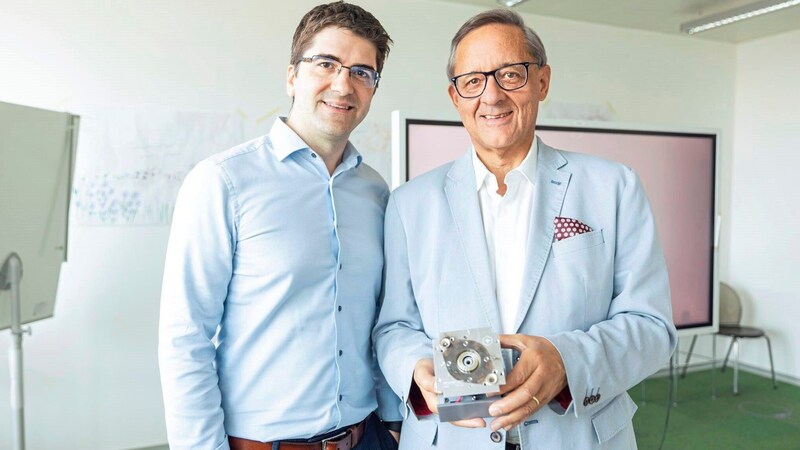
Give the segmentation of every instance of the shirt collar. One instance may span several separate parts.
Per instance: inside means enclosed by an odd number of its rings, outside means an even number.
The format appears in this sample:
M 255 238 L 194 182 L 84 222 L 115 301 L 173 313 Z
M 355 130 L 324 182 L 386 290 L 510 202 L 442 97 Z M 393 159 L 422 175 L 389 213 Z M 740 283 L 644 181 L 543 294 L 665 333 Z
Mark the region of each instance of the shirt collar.
M 528 153 L 518 167 L 514 168 L 511 172 L 518 171 L 524 175 L 531 184 L 535 184 L 535 179 L 538 156 L 538 139 L 535 136 Z M 494 176 L 486 167 L 478 157 L 473 145 L 472 152 L 473 165 L 475 173 L 476 190 L 479 190 L 485 181 L 487 176 Z
M 473 145 L 472 152 L 472 157 L 474 170 L 475 174 L 476 190 L 480 190 L 481 187 L 485 182 L 487 176 L 492 176 L 491 172 L 490 172 L 478 157 Z
M 272 144 L 272 151 L 281 162 L 294 152 L 304 149 L 309 149 L 308 145 L 285 123 L 286 117 L 278 117 L 273 124 L 268 135 Z
M 287 117 L 278 117 L 274 122 L 268 134 L 269 138 L 272 143 L 272 152 L 280 161 L 284 161 L 288 156 L 298 151 L 305 150 L 309 152 L 313 151 L 301 137 L 285 123 Z M 345 169 L 359 166 L 363 158 L 353 145 L 348 141 L 343 153 L 341 166 Z
M 344 171 L 345 170 L 355 167 L 358 167 L 361 163 L 363 159 L 362 155 L 358 152 L 351 142 L 348 141 L 344 150 L 342 157 L 342 161 L 340 165 Z

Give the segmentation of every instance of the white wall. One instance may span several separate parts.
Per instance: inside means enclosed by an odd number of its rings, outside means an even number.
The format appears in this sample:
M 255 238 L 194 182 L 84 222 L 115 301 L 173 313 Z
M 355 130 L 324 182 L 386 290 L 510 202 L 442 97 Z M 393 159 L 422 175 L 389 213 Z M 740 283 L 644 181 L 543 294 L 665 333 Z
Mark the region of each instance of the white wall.
M 229 2 L 60 0 L 24 2 L 0 0 L 0 100 L 74 112 L 93 106 L 151 107 L 245 113 L 247 137 L 264 133 L 270 121 L 258 123 L 255 119 L 277 108 L 284 113 L 290 105 L 283 86 L 291 36 L 300 17 L 315 1 L 282 2 L 279 8 L 268 2 L 239 0 Z M 71 259 L 62 276 L 55 318 L 34 325 L 34 335 L 25 339 L 28 441 L 30 448 L 120 449 L 166 442 L 156 361 L 157 319 L 161 274 L 168 231 L 167 227 L 90 227 L 73 224 L 70 235 Z M 610 105 L 616 121 L 661 125 L 715 127 L 723 131 L 723 211 L 730 208 L 730 157 L 734 118 L 736 48 L 731 45 L 547 18 L 528 16 L 528 23 L 538 30 L 548 48 L 554 79 L 548 104 Z M 399 109 L 454 116 L 445 92 L 444 68 L 452 35 L 478 8 L 428 0 L 357 1 L 379 17 L 395 40 L 368 123 L 388 128 L 390 110 Z M 366 157 L 386 178 L 389 174 L 388 148 L 365 149 Z M 6 358 L 0 354 L 0 406 L 8 404 Z M 10 415 L 0 412 L 0 448 L 9 447 Z M 784 151 L 776 149 L 775 170 L 791 170 Z M 722 276 L 726 273 L 727 224 L 723 228 Z M 753 281 L 748 293 L 760 293 L 770 285 Z M 767 160 L 753 157 L 749 163 L 766 166 Z M 784 203 L 769 211 L 784 214 Z M 747 235 L 750 225 L 733 231 Z M 751 202 L 752 210 L 765 203 Z M 739 246 L 738 253 L 752 251 Z M 737 267 L 737 274 L 750 269 Z
M 735 137 L 732 177 L 732 216 L 730 230 L 729 281 L 741 293 L 744 306 L 744 323 L 764 328 L 772 340 L 776 371 L 800 378 L 800 327 L 796 326 L 800 313 L 800 235 L 795 224 L 800 223 L 800 186 L 797 181 L 797 170 L 800 165 L 800 69 L 800 30 L 742 44 L 737 47 L 735 129 Z M 768 370 L 769 362 L 764 342 L 753 341 L 742 344 L 741 361 Z

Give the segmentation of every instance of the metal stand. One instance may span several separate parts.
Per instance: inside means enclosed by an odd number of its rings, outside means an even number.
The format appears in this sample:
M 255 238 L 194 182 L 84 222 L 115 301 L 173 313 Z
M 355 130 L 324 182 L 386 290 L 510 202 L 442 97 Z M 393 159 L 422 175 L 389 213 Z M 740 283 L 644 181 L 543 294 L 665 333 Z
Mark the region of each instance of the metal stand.
M 715 378 L 716 358 L 716 333 L 712 333 L 712 366 L 711 373 L 712 395 L 712 400 L 716 398 L 716 382 Z
M 642 405 L 646 404 L 646 379 L 645 379 L 641 381 L 642 393 L 642 399 L 641 401 Z
M 20 282 L 22 278 L 22 261 L 18 254 L 12 252 L 5 260 L 0 271 L 0 290 L 10 290 L 11 294 L 10 304 L 11 310 L 11 328 L 12 340 L 9 352 L 9 364 L 11 391 L 10 401 L 12 412 L 12 442 L 14 450 L 24 450 L 25 446 L 24 419 L 23 374 L 23 362 L 22 339 L 24 333 L 30 333 L 30 328 L 23 328 L 21 324 L 20 303 Z
M 691 342 L 682 370 L 681 374 L 681 378 L 685 378 L 689 364 L 689 361 L 692 355 L 698 335 L 694 335 Z
M 715 377 L 716 357 L 716 339 L 717 333 L 712 333 L 712 346 L 711 369 L 711 398 L 716 399 L 716 381 Z M 685 378 L 689 364 L 698 335 L 694 335 L 691 342 L 688 353 L 682 368 L 681 378 Z M 738 351 L 738 345 L 737 347 L 737 353 Z M 724 364 L 723 369 L 724 371 Z
M 668 400 L 672 402 L 673 406 L 677 406 L 678 392 L 678 384 L 679 372 L 678 367 L 680 366 L 679 355 L 679 341 L 678 341 L 674 352 L 670 360 L 671 367 L 670 374 L 672 378 L 673 385 L 672 398 Z M 675 370 L 671 370 L 674 364 Z

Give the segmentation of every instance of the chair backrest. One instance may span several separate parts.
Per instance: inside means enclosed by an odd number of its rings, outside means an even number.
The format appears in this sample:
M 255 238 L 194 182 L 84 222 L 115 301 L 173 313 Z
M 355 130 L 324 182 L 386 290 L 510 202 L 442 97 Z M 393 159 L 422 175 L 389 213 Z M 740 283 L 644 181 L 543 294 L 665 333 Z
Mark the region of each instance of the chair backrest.
M 740 297 L 734 289 L 725 283 L 720 282 L 719 297 L 719 319 L 720 325 L 739 325 L 742 317 L 742 309 Z

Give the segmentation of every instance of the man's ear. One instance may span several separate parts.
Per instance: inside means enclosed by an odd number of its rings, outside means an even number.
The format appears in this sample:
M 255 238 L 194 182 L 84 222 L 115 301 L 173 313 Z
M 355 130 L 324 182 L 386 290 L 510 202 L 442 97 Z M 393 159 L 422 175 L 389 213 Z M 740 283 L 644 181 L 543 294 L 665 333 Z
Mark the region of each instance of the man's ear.
M 456 108 L 458 108 L 458 104 L 461 99 L 461 98 L 457 92 L 453 84 L 452 83 L 448 85 L 448 93 L 453 104 Z
M 539 69 L 539 88 L 538 93 L 539 101 L 544 101 L 548 94 L 550 85 L 551 73 L 551 68 L 548 64 Z
M 286 89 L 287 93 L 290 97 L 294 97 L 295 91 L 294 83 L 297 76 L 296 69 L 295 71 L 296 66 L 290 64 L 287 69 L 287 78 Z

